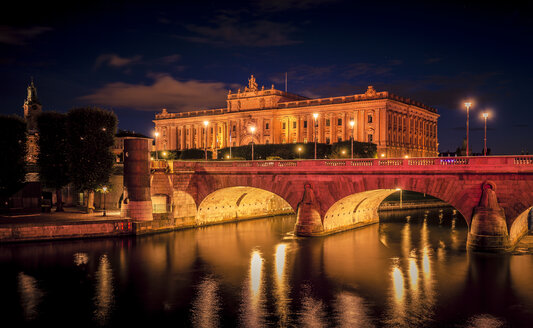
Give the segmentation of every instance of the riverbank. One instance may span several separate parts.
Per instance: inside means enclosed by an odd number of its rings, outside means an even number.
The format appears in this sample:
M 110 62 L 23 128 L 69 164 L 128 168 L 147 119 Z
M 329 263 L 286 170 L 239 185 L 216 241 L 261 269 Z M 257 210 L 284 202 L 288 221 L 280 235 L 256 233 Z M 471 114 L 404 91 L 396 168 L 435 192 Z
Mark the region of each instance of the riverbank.
M 131 219 L 120 217 L 120 212 L 107 212 L 105 218 L 102 212 L 98 212 L 89 214 L 81 212 L 78 208 L 66 208 L 65 212 L 53 213 L 40 213 L 24 215 L 0 216 L 0 243 L 7 242 L 17 242 L 50 240 L 69 239 L 103 237 L 109 237 L 129 235 L 133 234 L 133 222 Z
M 378 212 L 381 211 L 408 210 L 415 209 L 423 209 L 436 208 L 447 207 L 451 206 L 447 203 L 439 200 L 433 200 L 429 201 L 408 201 L 400 203 L 399 201 L 384 201 L 378 209 Z

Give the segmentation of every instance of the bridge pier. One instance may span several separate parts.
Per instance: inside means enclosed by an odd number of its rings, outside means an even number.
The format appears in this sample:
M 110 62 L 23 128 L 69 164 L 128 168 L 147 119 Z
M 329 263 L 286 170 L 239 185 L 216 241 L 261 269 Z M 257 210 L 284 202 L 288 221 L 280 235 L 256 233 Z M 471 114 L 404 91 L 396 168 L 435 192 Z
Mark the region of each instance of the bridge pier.
M 295 227 L 295 234 L 298 236 L 310 236 L 321 235 L 324 231 L 322 220 L 319 209 L 321 209 L 317 201 L 313 190 L 310 184 L 306 184 L 302 200 L 298 205 L 297 214 L 297 221 Z
M 513 246 L 510 240 L 504 210 L 499 206 L 495 190 L 495 184 L 491 182 L 485 182 L 482 187 L 483 189 L 480 201 L 479 206 L 474 208 L 472 220 L 469 229 L 467 240 L 467 248 L 473 250 L 479 251 L 502 252 L 510 250 Z

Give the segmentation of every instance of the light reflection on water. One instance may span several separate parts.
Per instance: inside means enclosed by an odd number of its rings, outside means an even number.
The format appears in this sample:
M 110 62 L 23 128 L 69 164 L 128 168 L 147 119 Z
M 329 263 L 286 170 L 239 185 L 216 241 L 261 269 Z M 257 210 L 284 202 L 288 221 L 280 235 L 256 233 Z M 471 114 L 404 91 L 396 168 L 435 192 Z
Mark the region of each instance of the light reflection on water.
M 88 322 L 102 326 L 151 326 L 236 327 L 305 327 L 431 327 L 436 326 L 471 327 L 526 326 L 533 318 L 532 254 L 519 256 L 470 253 L 466 252 L 466 225 L 463 218 L 450 210 L 421 212 L 383 213 L 380 224 L 314 239 L 287 237 L 296 222 L 294 216 L 249 221 L 128 239 L 107 239 L 41 244 L 0 245 L 0 282 L 2 315 L 9 321 L 22 324 L 29 319 L 42 327 L 60 317 L 74 326 Z M 72 304 L 71 311 L 64 311 L 65 301 Z

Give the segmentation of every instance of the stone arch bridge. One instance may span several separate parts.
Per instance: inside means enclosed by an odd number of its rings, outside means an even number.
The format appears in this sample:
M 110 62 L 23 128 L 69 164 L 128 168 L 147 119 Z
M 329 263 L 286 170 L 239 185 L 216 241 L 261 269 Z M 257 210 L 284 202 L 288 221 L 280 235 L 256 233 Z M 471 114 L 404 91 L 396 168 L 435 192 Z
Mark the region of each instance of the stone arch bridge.
M 171 216 L 200 225 L 294 212 L 298 215 L 295 233 L 301 236 L 319 236 L 377 222 L 378 218 L 377 209 L 381 202 L 398 188 L 427 194 L 439 198 L 457 209 L 466 220 L 469 227 L 468 243 L 470 248 L 496 250 L 512 248 L 521 237 L 528 232 L 528 215 L 533 205 L 533 156 L 492 156 L 481 157 L 331 160 L 202 162 L 167 161 L 152 164 L 151 185 L 151 198 L 164 196 L 171 208 Z

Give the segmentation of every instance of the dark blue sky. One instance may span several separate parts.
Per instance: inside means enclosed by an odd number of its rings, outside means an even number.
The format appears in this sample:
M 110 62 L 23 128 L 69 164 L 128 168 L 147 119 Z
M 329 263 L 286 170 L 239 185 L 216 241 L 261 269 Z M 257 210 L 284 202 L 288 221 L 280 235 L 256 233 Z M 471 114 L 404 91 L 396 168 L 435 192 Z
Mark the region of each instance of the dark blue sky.
M 76 1 L 66 4 L 19 2 L 14 9 L 4 9 L 0 15 L 0 106 L 2 114 L 21 113 L 29 78 L 34 77 L 44 110 L 66 111 L 71 108 L 96 104 L 116 112 L 120 128 L 148 134 L 152 131 L 154 114 L 164 108 L 174 111 L 224 107 L 227 89 L 246 85 L 250 74 L 254 74 L 260 86 L 284 88 L 284 73 L 288 72 L 288 91 L 311 97 L 322 97 L 363 93 L 368 85 L 420 101 L 439 110 L 439 151 L 456 150 L 465 135 L 466 113 L 461 104 L 470 97 L 475 104 L 471 112 L 471 144 L 474 152 L 481 152 L 483 145 L 483 124 L 480 111 L 491 108 L 493 115 L 489 120 L 488 143 L 494 154 L 533 153 L 533 114 L 529 100 L 533 79 L 533 7 L 532 3 L 508 1 L 504 3 L 438 1 L 412 2 L 365 2 L 325 0 L 213 1 L 155 1 L 147 3 L 136 1 Z

